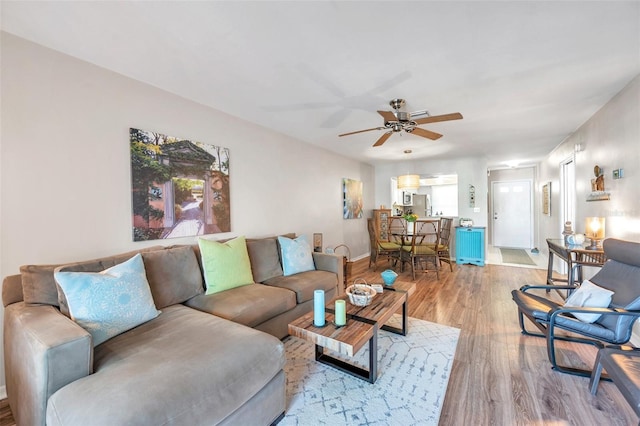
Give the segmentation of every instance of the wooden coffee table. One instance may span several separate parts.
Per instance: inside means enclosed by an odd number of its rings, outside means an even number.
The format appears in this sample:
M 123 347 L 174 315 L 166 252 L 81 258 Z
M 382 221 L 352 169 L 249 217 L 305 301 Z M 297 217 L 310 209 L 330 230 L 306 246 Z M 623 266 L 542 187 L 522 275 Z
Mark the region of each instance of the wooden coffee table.
M 326 327 L 314 327 L 313 322 L 313 312 L 308 313 L 289 324 L 288 329 L 290 335 L 315 343 L 315 357 L 316 361 L 326 364 L 359 378 L 375 383 L 377 376 L 377 333 L 379 328 L 398 334 L 405 335 L 408 331 L 408 299 L 415 289 L 415 283 L 396 282 L 393 286 L 384 286 L 384 293 L 378 293 L 373 299 L 371 304 L 365 307 L 359 307 L 351 304 L 346 296 L 336 298 L 326 305 Z M 352 357 L 368 342 L 369 344 L 369 368 L 365 369 L 332 356 L 324 352 L 325 348 Z M 337 299 L 346 299 L 347 324 L 341 328 L 334 325 L 333 307 Z M 385 323 L 400 309 L 402 309 L 402 322 L 400 327 L 389 326 Z

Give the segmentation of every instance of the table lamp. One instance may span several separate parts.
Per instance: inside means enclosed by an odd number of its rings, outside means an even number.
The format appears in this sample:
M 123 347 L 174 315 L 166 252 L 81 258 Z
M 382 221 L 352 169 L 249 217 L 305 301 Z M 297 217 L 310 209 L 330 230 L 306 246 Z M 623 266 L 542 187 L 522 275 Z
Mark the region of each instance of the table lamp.
M 601 242 L 604 238 L 605 234 L 605 218 L 601 217 L 586 217 L 586 229 L 585 236 L 591 240 L 591 245 L 585 248 L 588 250 L 601 250 Z

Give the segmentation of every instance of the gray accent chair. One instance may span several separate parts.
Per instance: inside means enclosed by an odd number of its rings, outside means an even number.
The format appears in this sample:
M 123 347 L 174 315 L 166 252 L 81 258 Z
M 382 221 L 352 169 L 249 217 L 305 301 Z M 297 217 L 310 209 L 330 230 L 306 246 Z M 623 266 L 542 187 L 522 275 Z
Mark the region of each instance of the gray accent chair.
M 617 387 L 638 416 L 640 417 L 640 349 L 625 350 L 618 346 L 610 346 L 599 350 L 590 382 L 590 389 L 592 394 L 596 395 L 603 368 L 607 371 L 609 377 Z
M 559 365 L 556 358 L 555 344 L 556 340 L 590 344 L 600 348 L 604 347 L 604 343 L 618 345 L 627 343 L 631 337 L 633 324 L 640 315 L 640 243 L 630 242 L 614 239 L 607 239 L 602 243 L 607 260 L 602 269 L 589 280 L 595 284 L 614 292 L 611 303 L 608 308 L 567 307 L 544 296 L 542 291 L 541 295 L 535 294 L 530 290 L 569 289 L 576 289 L 572 286 L 544 285 L 528 285 L 512 292 L 512 297 L 518 308 L 519 323 L 523 334 L 530 336 L 546 337 L 547 349 L 549 359 L 554 369 L 561 372 L 587 377 L 591 377 L 591 369 L 588 370 Z M 572 315 L 574 313 L 587 313 L 602 314 L 594 323 L 582 322 Z M 540 334 L 526 331 L 524 317 L 528 318 L 540 331 Z

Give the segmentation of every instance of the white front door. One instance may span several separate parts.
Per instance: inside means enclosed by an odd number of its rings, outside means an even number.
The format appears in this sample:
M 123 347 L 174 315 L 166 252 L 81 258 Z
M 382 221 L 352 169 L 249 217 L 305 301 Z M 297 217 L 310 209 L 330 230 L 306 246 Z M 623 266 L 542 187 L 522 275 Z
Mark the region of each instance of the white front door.
M 492 189 L 493 245 L 497 247 L 523 248 L 528 249 L 532 247 L 533 241 L 532 181 L 528 180 L 520 181 L 492 182 Z

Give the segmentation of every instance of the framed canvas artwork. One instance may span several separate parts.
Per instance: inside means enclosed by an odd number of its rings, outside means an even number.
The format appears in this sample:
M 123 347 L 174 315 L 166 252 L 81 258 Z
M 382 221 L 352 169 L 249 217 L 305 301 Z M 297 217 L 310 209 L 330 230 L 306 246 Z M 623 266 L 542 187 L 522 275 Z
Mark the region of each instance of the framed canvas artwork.
M 343 219 L 357 219 L 363 217 L 363 185 L 362 181 L 344 178 L 343 181 Z
M 130 132 L 132 217 L 133 227 L 133 241 L 139 241 L 161 239 L 227 232 L 231 230 L 230 219 L 229 174 L 229 150 L 226 148 L 149 131 L 131 128 Z

